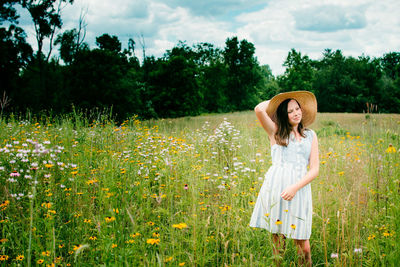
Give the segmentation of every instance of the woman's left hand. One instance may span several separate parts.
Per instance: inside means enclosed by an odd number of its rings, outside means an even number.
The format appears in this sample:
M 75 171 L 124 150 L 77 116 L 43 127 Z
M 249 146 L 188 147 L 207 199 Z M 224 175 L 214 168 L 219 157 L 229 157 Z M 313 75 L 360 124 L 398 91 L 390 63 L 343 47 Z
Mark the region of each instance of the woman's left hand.
M 298 189 L 297 185 L 293 184 L 294 185 L 289 186 L 282 191 L 281 196 L 284 200 L 291 201 L 294 197 L 298 190 Z

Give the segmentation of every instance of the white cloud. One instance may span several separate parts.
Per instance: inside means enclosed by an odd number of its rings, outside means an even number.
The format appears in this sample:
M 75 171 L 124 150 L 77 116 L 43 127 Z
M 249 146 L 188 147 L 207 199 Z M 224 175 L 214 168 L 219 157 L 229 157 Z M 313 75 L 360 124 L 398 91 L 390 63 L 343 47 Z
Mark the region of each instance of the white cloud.
M 326 5 L 324 6 L 317 6 L 309 8 L 297 10 L 293 13 L 296 23 L 296 29 L 301 30 L 307 31 L 326 32 L 332 32 L 347 29 L 358 29 L 366 27 L 366 22 L 364 12 L 365 12 L 363 7 L 349 8 L 345 8 L 340 6 L 334 5 Z
M 400 2 L 394 0 L 390 1 L 310 1 L 283 0 L 272 2 L 262 10 L 238 16 L 237 19 L 244 25 L 236 31 L 246 36 L 254 43 L 259 61 L 264 64 L 269 64 L 274 74 L 281 74 L 285 70 L 282 66 L 289 50 L 294 48 L 314 59 L 321 58 L 324 50 L 328 48 L 342 50 L 344 55 L 357 57 L 363 54 L 373 57 L 380 57 L 386 52 L 398 50 L 400 46 L 400 20 L 397 12 L 400 8 Z M 308 22 L 318 21 L 326 23 L 325 17 L 317 12 L 324 5 L 331 8 L 335 5 L 336 9 L 332 14 L 335 18 L 336 27 L 334 32 L 331 28 L 326 28 L 324 33 L 322 26 L 320 30 L 310 31 L 298 30 L 296 26 L 301 18 L 295 15 L 307 10 L 302 15 L 308 14 L 308 18 L 303 17 L 305 26 Z M 343 11 L 342 21 L 338 19 L 341 15 L 339 11 Z M 313 16 L 311 11 L 316 11 L 318 16 Z M 322 10 L 326 13 L 327 8 L 323 7 Z

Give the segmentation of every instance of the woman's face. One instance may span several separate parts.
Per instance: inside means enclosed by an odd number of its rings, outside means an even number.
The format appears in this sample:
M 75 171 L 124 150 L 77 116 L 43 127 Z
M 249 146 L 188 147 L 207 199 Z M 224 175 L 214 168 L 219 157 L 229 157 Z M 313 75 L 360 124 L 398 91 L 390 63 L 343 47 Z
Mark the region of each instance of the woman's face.
M 293 99 L 289 101 L 287 110 L 289 123 L 293 126 L 297 125 L 301 122 L 302 116 L 302 111 L 299 105 L 296 100 Z

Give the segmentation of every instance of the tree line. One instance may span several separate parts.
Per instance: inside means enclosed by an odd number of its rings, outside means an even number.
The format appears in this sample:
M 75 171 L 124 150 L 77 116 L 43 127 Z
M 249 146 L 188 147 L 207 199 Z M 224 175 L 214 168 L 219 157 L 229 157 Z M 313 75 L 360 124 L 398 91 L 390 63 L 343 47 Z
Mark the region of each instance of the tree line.
M 4 0 L 0 10 L 0 62 L 2 89 L 1 112 L 24 112 L 27 108 L 32 111 L 50 110 L 55 113 L 70 112 L 73 107 L 84 110 L 111 108 L 119 120 L 135 114 L 145 119 L 150 118 L 176 117 L 206 113 L 228 112 L 252 109 L 259 101 L 267 99 L 280 92 L 296 90 L 308 90 L 314 92 L 318 100 L 319 112 L 366 112 L 375 107 L 374 111 L 400 113 L 400 52 L 392 52 L 385 54 L 380 58 L 372 58 L 363 55 L 357 58 L 344 56 L 340 50 L 325 50 L 321 59 L 314 60 L 294 49 L 289 52 L 284 64 L 286 68 L 284 73 L 275 77 L 268 65 L 260 65 L 255 56 L 255 46 L 250 42 L 233 37 L 227 38 L 223 49 L 208 43 L 200 43 L 190 46 L 184 42 L 180 42 L 160 57 L 144 56 L 141 63 L 137 56 L 138 50 L 135 40 L 130 39 L 125 50 L 117 36 L 106 33 L 96 38 L 96 48 L 91 48 L 84 42 L 85 24 L 82 18 L 77 28 L 64 30 L 61 34 L 56 34 L 62 27 L 61 12 L 63 5 L 73 4 L 73 0 Z M 34 25 L 37 44 L 36 52 L 26 40 L 26 33 L 18 25 L 17 4 L 28 11 Z M 45 53 L 43 48 L 46 40 L 50 45 Z M 58 56 L 50 56 L 54 49 L 58 49 Z

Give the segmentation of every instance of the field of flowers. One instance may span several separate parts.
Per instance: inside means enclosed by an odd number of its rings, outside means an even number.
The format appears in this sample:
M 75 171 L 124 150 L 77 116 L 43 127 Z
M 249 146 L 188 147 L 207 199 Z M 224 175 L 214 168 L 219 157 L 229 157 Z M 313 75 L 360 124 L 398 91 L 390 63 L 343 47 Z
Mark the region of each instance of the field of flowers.
M 139 121 L 134 117 L 118 125 L 105 117 L 90 121 L 78 115 L 52 119 L 48 117 L 24 119 L 0 118 L 0 266 L 261 266 L 273 265 L 271 236 L 264 230 L 250 228 L 248 224 L 264 175 L 271 163 L 267 136 L 257 122 L 253 112 L 236 113 L 151 121 Z M 313 265 L 350 266 L 395 266 L 400 260 L 400 115 L 362 114 L 318 114 L 317 120 L 312 126 L 319 138 L 320 162 L 320 174 L 312 183 L 314 210 L 311 243 Z M 282 266 L 293 266 L 298 262 L 294 243 L 289 241 L 286 247 Z

